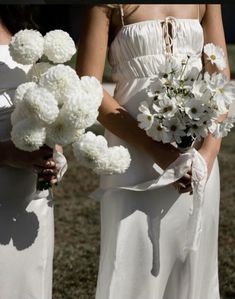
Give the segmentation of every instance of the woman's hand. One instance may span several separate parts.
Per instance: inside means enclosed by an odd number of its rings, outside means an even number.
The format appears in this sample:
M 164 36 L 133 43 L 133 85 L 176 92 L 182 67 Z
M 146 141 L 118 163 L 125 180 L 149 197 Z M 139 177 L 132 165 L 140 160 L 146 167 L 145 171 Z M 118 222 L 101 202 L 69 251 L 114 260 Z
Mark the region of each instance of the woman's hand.
M 8 166 L 18 168 L 28 169 L 38 173 L 39 177 L 51 184 L 55 184 L 57 181 L 56 176 L 57 172 L 56 165 L 52 157 L 53 153 L 53 149 L 49 148 L 48 146 L 44 146 L 38 150 L 33 152 L 28 152 L 17 149 L 11 141 L 5 142 L 0 142 L 0 154 L 1 152 L 0 162 L 1 166 Z
M 187 193 L 189 192 L 191 194 L 193 193 L 192 186 L 192 173 L 190 169 L 187 174 L 177 181 L 173 183 L 173 185 L 175 188 L 180 194 Z

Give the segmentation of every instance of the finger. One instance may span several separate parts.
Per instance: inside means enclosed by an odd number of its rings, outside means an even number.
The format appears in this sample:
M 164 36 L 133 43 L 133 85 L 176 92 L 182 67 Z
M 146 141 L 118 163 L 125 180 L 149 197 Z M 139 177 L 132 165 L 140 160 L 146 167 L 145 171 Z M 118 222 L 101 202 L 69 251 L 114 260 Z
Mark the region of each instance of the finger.
M 48 169 L 51 168 L 55 168 L 56 166 L 55 162 L 52 160 L 47 160 L 41 159 L 35 163 L 35 167 L 48 168 Z
M 54 179 L 49 182 L 53 185 L 58 184 L 58 180 L 56 179 Z
M 191 169 L 187 172 L 191 177 L 192 175 L 192 169 Z
M 45 168 L 38 166 L 34 166 L 33 170 L 37 173 L 41 175 L 50 175 L 57 174 L 58 170 L 55 168 Z
M 181 190 L 182 187 L 182 189 L 186 188 L 186 184 L 182 183 L 183 182 L 178 182 L 178 185 Z
M 188 180 L 191 180 L 192 176 L 190 173 L 187 173 L 182 177 Z

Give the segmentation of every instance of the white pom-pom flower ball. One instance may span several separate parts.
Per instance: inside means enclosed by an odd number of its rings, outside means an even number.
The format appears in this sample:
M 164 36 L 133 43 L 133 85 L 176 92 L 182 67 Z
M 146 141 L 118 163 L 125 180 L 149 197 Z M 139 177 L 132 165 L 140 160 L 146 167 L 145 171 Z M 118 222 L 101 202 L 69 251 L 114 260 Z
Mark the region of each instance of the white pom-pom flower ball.
M 80 89 L 78 94 L 76 98 L 72 98 L 64 104 L 61 110 L 61 116 L 66 124 L 70 127 L 72 128 L 79 129 L 84 129 L 89 127 L 94 124 L 98 116 L 98 111 L 96 105 L 91 105 L 93 98 L 91 94 L 91 98 L 89 101 L 87 94 L 86 94 L 81 90 Z
M 24 107 L 28 114 L 30 118 L 41 125 L 48 125 L 53 123 L 56 119 L 59 113 L 59 111 L 58 104 L 53 95 L 53 94 L 44 88 L 40 87 L 35 87 L 37 88 L 32 88 L 26 91 L 23 100 Z
M 73 144 L 73 152 L 76 159 L 84 166 L 92 169 L 95 173 L 104 175 L 105 174 L 114 174 L 123 173 L 127 170 L 130 165 L 131 160 L 130 155 L 128 150 L 122 146 L 116 146 L 108 148 L 107 140 L 101 135 L 97 136 L 92 132 L 88 132 L 83 135 L 75 142 Z
M 86 93 L 87 93 L 89 99 L 91 95 L 92 97 L 91 96 L 92 101 L 92 104 L 96 106 L 98 110 L 98 108 L 101 104 L 103 97 L 103 89 L 101 84 L 99 80 L 92 76 L 83 76 L 80 78 L 80 82 L 81 86 Z
M 39 81 L 39 85 L 46 88 L 51 92 L 52 92 L 59 104 L 59 105 L 63 105 L 63 103 L 72 98 L 75 97 L 78 91 L 80 85 L 80 81 L 75 71 L 71 67 L 63 65 L 57 65 L 52 67 L 47 71 L 47 72 L 42 75 Z
M 30 119 L 30 117 L 27 112 L 28 111 L 24 109 L 24 103 L 21 102 L 17 104 L 17 105 L 11 114 L 11 122 L 12 126 L 14 126 L 19 122 L 25 119 Z
M 13 126 L 11 134 L 11 139 L 16 147 L 19 149 L 30 152 L 41 149 L 39 148 L 44 145 L 46 138 L 46 131 L 44 127 L 40 127 L 36 125 L 31 120 L 27 119 L 21 121 L 14 126 Z
M 27 65 L 36 63 L 41 57 L 43 55 L 44 47 L 44 39 L 40 32 L 35 30 L 29 29 L 23 29 L 25 30 L 21 30 L 14 35 L 11 40 L 9 46 L 9 50 L 11 57 L 12 55 L 13 60 L 20 64 Z
M 47 134 L 46 143 L 48 146 L 53 148 L 56 144 L 58 144 L 62 146 L 66 146 L 69 145 L 78 139 L 84 132 L 83 130 L 78 130 L 70 128 L 63 120 L 60 116 L 59 116 L 55 122 L 51 125 L 47 127 Z
M 121 146 L 114 146 L 109 148 L 106 154 L 108 162 L 108 166 L 107 164 L 104 168 L 100 167 L 97 167 L 96 172 L 98 174 L 109 174 L 107 175 L 116 174 L 121 174 L 125 172 L 129 167 L 131 162 L 131 158 L 129 152 L 125 147 Z
M 55 63 L 64 63 L 67 61 L 69 61 L 76 52 L 76 49 L 75 44 L 73 40 L 68 33 L 62 30 L 54 30 L 47 33 L 44 38 L 44 53 L 50 61 L 51 61 Z
M 20 84 L 15 91 L 14 98 L 14 104 L 15 106 L 20 102 L 22 101 L 26 91 L 30 89 L 30 88 L 34 88 L 38 86 L 37 85 L 35 82 L 25 82 L 27 83 Z
M 77 141 L 73 143 L 73 152 L 75 157 L 79 162 L 82 165 L 89 168 L 93 169 L 93 170 L 97 168 L 105 168 L 109 161 L 108 160 L 106 156 L 106 154 L 108 147 L 106 139 L 102 136 L 101 135 L 97 136 L 93 133 L 92 132 L 88 132 L 84 134 L 83 134 Z

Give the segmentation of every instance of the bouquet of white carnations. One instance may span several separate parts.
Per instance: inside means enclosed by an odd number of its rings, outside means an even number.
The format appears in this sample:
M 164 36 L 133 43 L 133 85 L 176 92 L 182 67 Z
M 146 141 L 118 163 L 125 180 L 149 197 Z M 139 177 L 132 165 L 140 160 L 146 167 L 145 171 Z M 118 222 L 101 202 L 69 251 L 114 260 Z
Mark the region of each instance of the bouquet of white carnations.
M 235 98 L 235 88 L 234 83 L 228 81 L 225 75 L 221 73 L 216 73 L 210 74 L 199 67 L 197 59 L 188 56 L 183 59 L 178 59 L 173 56 L 166 56 L 165 60 L 160 63 L 158 74 L 152 79 L 150 84 L 147 89 L 147 99 L 140 104 L 139 108 L 140 114 L 136 117 L 139 122 L 139 127 L 146 130 L 147 135 L 158 141 L 165 143 L 176 142 L 180 147 L 185 148 L 190 146 L 194 140 L 206 137 L 210 132 L 215 138 L 225 137 L 233 126 L 234 118 L 228 116 L 222 121 L 217 120 L 219 116 L 228 112 L 229 106 Z M 223 70 L 226 64 L 225 63 L 223 50 L 213 44 L 205 44 L 203 53 L 207 55 L 208 63 L 215 64 L 219 70 Z
M 12 128 L 11 136 L 13 142 L 17 148 L 27 151 L 33 151 L 37 150 L 45 144 L 52 148 L 57 144 L 62 146 L 73 145 L 74 156 L 78 158 L 80 163 L 93 169 L 96 173 L 105 174 L 122 173 L 129 167 L 130 161 L 130 156 L 128 150 L 122 146 L 118 147 L 108 148 L 107 142 L 103 136 L 96 136 L 90 132 L 85 133 L 85 129 L 94 124 L 98 115 L 98 109 L 101 103 L 103 96 L 103 91 L 100 82 L 94 77 L 84 76 L 79 78 L 75 71 L 70 66 L 62 64 L 71 59 L 76 52 L 76 48 L 72 39 L 67 32 L 60 30 L 49 31 L 44 37 L 37 30 L 21 30 L 13 36 L 9 46 L 9 50 L 13 60 L 21 64 L 33 64 L 27 75 L 27 82 L 19 85 L 15 92 L 15 108 L 11 116 Z M 45 62 L 39 62 L 43 55 Z

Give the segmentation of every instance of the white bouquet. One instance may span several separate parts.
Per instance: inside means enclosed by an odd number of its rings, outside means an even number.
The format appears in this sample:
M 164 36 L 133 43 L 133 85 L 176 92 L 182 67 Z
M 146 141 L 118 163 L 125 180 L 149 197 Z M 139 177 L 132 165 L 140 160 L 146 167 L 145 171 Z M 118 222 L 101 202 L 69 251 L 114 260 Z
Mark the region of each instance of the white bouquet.
M 228 112 L 229 106 L 235 98 L 235 88 L 234 83 L 229 82 L 223 73 L 216 73 L 210 74 L 197 66 L 193 57 L 188 56 L 182 59 L 178 59 L 173 56 L 167 56 L 163 62 L 159 65 L 159 73 L 152 79 L 150 84 L 147 89 L 147 99 L 141 103 L 139 107 L 140 114 L 136 117 L 139 122 L 139 127 L 146 130 L 147 135 L 155 140 L 165 143 L 175 142 L 181 147 L 187 147 L 191 145 L 194 139 L 205 138 L 210 132 L 215 138 L 225 137 L 233 126 L 234 118 L 228 117 L 223 121 L 218 121 L 219 116 Z M 225 66 L 224 54 L 222 49 L 212 44 L 206 44 L 204 47 L 204 53 L 206 54 L 208 62 L 216 65 L 219 70 L 223 70 Z
M 9 46 L 11 56 L 17 62 L 23 64 L 33 64 L 27 75 L 28 82 L 19 85 L 15 92 L 15 108 L 11 116 L 12 127 L 11 138 L 16 147 L 22 150 L 29 151 L 33 151 L 37 150 L 45 144 L 52 148 L 57 144 L 64 146 L 73 145 L 74 155 L 78 158 L 80 163 L 93 169 L 96 173 L 103 174 L 122 173 L 129 167 L 130 161 L 129 152 L 122 147 L 118 147 L 108 148 L 106 140 L 101 136 L 97 137 L 90 132 L 85 134 L 85 130 L 96 122 L 98 114 L 98 110 L 103 97 L 103 90 L 99 81 L 94 77 L 86 76 L 79 78 L 75 71 L 70 66 L 62 64 L 70 60 L 76 51 L 75 45 L 68 33 L 61 30 L 50 31 L 43 37 L 38 31 L 25 29 L 20 31 L 13 36 Z M 48 58 L 49 62 L 39 62 L 44 54 Z M 106 147 L 99 152 L 100 144 L 100 139 Z M 93 161 L 87 164 L 87 159 Z

